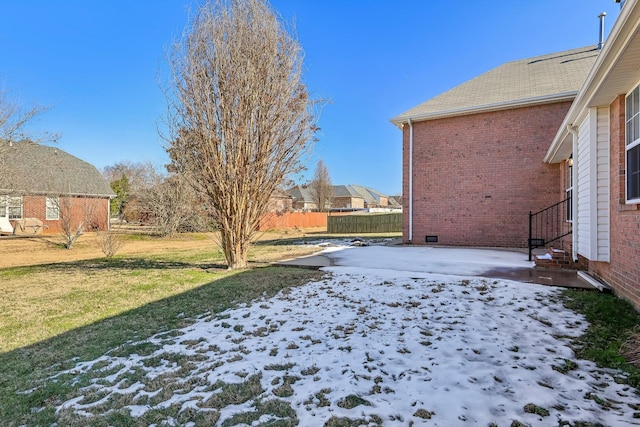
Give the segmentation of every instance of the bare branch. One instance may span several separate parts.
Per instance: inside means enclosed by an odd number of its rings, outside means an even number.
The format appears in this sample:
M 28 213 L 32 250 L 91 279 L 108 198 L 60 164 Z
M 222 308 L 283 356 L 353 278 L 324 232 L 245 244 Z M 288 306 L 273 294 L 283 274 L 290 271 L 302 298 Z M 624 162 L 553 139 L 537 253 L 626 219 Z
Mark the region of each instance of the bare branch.
M 48 110 L 48 108 L 43 106 L 37 105 L 27 108 L 23 107 L 17 102 L 11 99 L 7 91 L 0 89 L 0 140 L 12 142 L 16 142 L 24 139 L 28 139 L 34 142 L 55 142 L 61 137 L 57 134 L 43 133 L 44 134 L 27 133 L 26 128 L 35 118 Z

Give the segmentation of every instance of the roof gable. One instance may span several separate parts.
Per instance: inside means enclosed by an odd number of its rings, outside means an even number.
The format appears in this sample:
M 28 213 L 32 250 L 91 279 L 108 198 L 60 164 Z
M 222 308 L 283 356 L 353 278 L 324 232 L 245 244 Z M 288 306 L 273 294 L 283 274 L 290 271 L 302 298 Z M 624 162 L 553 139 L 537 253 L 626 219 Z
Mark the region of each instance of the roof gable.
M 115 195 L 106 180 L 94 166 L 55 147 L 42 145 L 27 141 L 14 142 L 0 141 L 0 163 L 3 173 L 0 173 L 0 190 L 34 194 L 83 195 L 109 197 Z
M 447 91 L 395 117 L 391 121 L 396 124 L 406 123 L 410 119 L 416 121 L 481 112 L 527 105 L 573 99 L 583 83 L 598 54 L 597 46 L 586 47 L 509 62 L 495 68 Z

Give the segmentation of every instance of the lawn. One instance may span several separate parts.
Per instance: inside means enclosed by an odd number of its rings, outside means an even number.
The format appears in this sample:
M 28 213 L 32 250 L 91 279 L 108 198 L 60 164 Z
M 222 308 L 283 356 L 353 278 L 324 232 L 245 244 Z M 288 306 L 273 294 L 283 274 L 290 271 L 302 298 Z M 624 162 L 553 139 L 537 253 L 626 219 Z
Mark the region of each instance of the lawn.
M 270 262 L 313 253 L 321 249 L 313 244 L 302 244 L 312 240 L 337 238 L 312 229 L 312 232 L 264 232 L 249 254 L 251 269 L 233 273 L 226 269 L 222 252 L 215 242 L 215 236 L 201 234 L 181 235 L 170 239 L 144 235 L 124 235 L 121 253 L 112 258 L 100 257 L 95 235 L 83 236 L 73 251 L 64 250 L 53 238 L 0 240 L 0 258 L 3 265 L 38 263 L 34 265 L 0 268 L 0 285 L 3 297 L 0 301 L 0 418 L 2 425 L 48 425 L 54 422 L 53 405 L 67 393 L 69 386 L 52 383 L 32 394 L 16 394 L 17 391 L 38 387 L 45 378 L 77 361 L 91 359 L 129 341 L 143 339 L 161 331 L 168 331 L 188 325 L 195 317 L 207 312 L 215 313 L 262 296 L 273 295 L 283 288 L 300 285 L 318 277 L 320 273 L 311 270 L 269 267 Z M 380 235 L 373 238 L 389 238 L 398 235 Z M 47 409 L 34 411 L 44 404 Z
M 618 374 L 615 380 L 637 386 L 637 373 L 620 355 L 620 347 L 639 323 L 637 313 L 627 304 L 610 296 L 583 292 L 561 292 L 549 299 L 523 295 L 516 298 L 498 282 L 456 280 L 450 284 L 412 279 L 395 287 L 383 279 L 368 279 L 362 272 L 346 275 L 268 266 L 269 261 L 315 251 L 314 243 L 323 236 L 306 236 L 308 245 L 298 245 L 301 235 L 291 239 L 267 236 L 251 251 L 252 269 L 231 273 L 222 266 L 221 252 L 214 247 L 192 249 L 166 241 L 152 241 L 157 249 L 105 258 L 0 269 L 0 282 L 5 296 L 0 303 L 0 417 L 4 425 L 151 425 L 166 420 L 175 425 L 235 425 L 241 423 L 267 425 L 409 425 L 416 420 L 447 416 L 434 402 L 408 401 L 409 409 L 385 413 L 380 404 L 404 393 L 402 381 L 423 376 L 424 362 L 410 361 L 451 345 L 473 358 L 485 357 L 479 343 L 472 345 L 459 336 L 459 300 L 478 307 L 499 307 L 505 326 L 513 313 L 525 312 L 537 327 L 547 328 L 545 310 L 557 311 L 563 303 L 585 316 L 590 326 L 571 338 L 569 332 L 556 332 L 558 343 L 570 340 L 581 346 L 575 357 L 597 360 L 602 366 L 625 369 L 632 375 Z M 537 401 L 523 401 L 520 405 L 523 420 L 536 416 L 547 421 L 544 411 L 560 411 Z M 522 344 L 503 347 L 507 360 L 529 372 L 526 347 Z M 567 356 L 566 362 L 552 364 L 558 376 L 571 375 L 573 359 Z M 507 370 L 505 376 L 492 380 L 494 388 L 510 389 Z M 392 345 L 381 352 L 377 343 L 368 342 L 379 334 Z M 595 405 L 619 405 L 594 394 L 589 397 Z M 381 295 L 362 296 L 369 287 L 380 288 Z M 401 370 L 388 360 L 411 362 Z M 640 413 L 640 408 L 625 407 L 627 411 Z M 544 388 L 558 384 L 549 378 Z M 326 412 L 352 416 L 323 416 Z M 419 292 L 413 298 L 400 292 Z M 426 376 L 437 378 L 437 369 Z M 503 307 L 498 302 L 511 298 Z M 82 413 L 100 416 L 87 418 Z

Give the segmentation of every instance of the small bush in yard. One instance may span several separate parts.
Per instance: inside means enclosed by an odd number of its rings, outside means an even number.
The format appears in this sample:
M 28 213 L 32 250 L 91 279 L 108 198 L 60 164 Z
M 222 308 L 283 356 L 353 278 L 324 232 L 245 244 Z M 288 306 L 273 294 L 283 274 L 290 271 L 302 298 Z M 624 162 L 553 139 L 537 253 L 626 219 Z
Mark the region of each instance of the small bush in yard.
M 109 229 L 108 231 L 98 234 L 98 238 L 100 245 L 100 247 L 104 255 L 109 258 L 113 257 L 122 246 L 123 241 L 120 235 Z

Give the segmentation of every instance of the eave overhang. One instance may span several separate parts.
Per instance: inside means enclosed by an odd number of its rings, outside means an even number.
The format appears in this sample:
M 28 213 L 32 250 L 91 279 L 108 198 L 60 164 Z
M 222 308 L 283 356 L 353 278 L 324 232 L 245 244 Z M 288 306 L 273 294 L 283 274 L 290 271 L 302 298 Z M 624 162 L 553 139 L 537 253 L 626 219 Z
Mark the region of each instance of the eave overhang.
M 637 83 L 640 76 L 640 68 L 638 62 L 640 55 L 640 9 L 637 5 L 639 0 L 628 0 L 623 7 L 620 14 L 593 67 L 563 121 L 544 158 L 545 163 L 558 163 L 568 158 L 572 150 L 572 139 L 568 130 L 568 126 L 578 125 L 577 122 L 589 108 L 601 106 L 609 106 L 617 96 L 626 94 Z
M 410 119 L 413 122 L 426 121 L 461 116 L 504 110 L 514 109 L 544 104 L 570 101 L 574 100 L 577 92 L 573 91 L 563 93 L 510 101 L 454 109 L 438 111 L 420 114 L 403 114 L 395 117 L 390 120 L 393 124 L 400 128 L 407 124 Z

